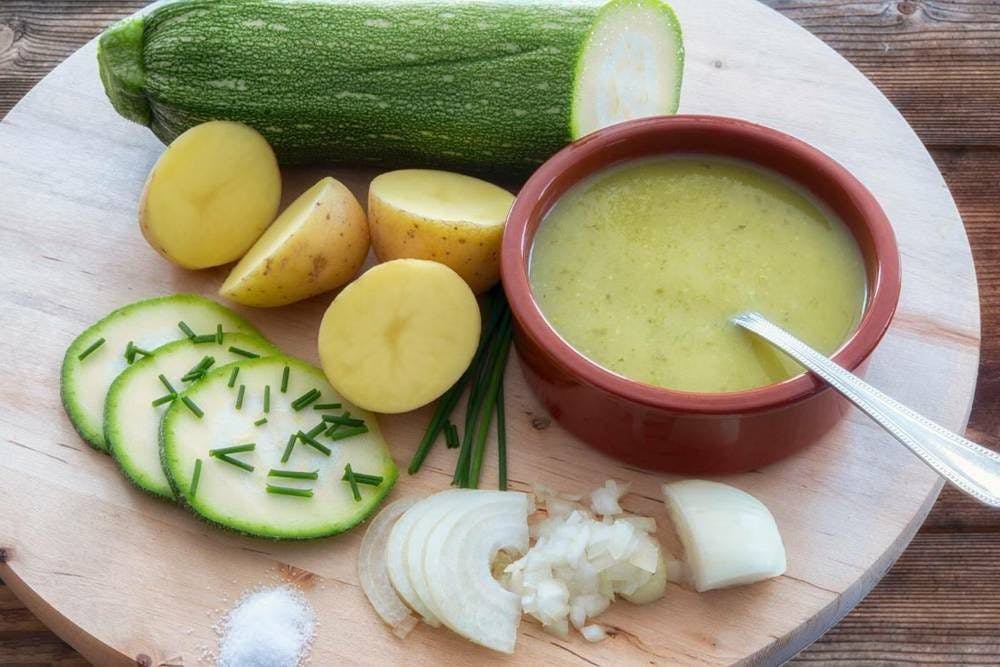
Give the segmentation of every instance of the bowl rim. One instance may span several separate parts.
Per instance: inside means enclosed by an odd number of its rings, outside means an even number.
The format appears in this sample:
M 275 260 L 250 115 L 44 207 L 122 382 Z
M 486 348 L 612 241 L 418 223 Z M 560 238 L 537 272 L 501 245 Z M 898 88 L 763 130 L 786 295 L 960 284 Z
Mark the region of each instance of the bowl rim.
M 852 372 L 865 362 L 887 331 L 899 301 L 901 278 L 899 253 L 891 223 L 872 193 L 840 163 L 810 144 L 778 130 L 740 119 L 707 115 L 678 115 L 644 118 L 614 125 L 593 133 L 563 148 L 539 167 L 522 186 L 509 212 L 501 245 L 501 280 L 520 336 L 524 336 L 568 374 L 583 383 L 630 402 L 657 409 L 681 413 L 730 414 L 771 410 L 795 403 L 828 388 L 826 384 L 808 372 L 774 384 L 738 392 L 703 393 L 669 389 L 629 379 L 597 364 L 570 346 L 547 321 L 535 300 L 528 277 L 527 260 L 534 234 L 528 235 L 529 224 L 549 211 L 536 206 L 564 172 L 573 165 L 620 143 L 640 142 L 651 134 L 709 129 L 728 134 L 735 141 L 750 138 L 768 143 L 775 151 L 782 151 L 820 173 L 850 198 L 873 241 L 875 271 L 868 281 L 869 297 L 858 328 L 832 356 L 834 362 Z M 575 183 L 600 170 L 593 170 L 584 172 Z M 609 168 L 614 162 L 605 162 L 600 169 Z

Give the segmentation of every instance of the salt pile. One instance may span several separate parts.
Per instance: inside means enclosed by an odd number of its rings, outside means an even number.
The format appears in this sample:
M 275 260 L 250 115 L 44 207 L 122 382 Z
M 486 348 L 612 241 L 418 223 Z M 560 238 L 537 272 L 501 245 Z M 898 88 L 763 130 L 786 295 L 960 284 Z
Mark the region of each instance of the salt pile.
M 218 627 L 221 637 L 218 667 L 297 667 L 307 654 L 315 631 L 315 616 L 311 606 L 297 589 L 287 586 L 260 589 L 243 596 Z

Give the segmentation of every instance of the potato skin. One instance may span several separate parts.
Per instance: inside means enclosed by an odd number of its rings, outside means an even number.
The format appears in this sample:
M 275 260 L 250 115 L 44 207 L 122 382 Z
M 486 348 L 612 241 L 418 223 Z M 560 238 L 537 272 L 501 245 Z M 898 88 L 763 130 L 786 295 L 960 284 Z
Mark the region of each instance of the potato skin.
M 372 247 L 380 262 L 403 258 L 425 259 L 445 264 L 461 276 L 475 293 L 482 293 L 497 283 L 500 278 L 499 255 L 504 226 L 487 226 L 463 222 L 445 222 L 426 218 L 398 208 L 380 198 L 374 188 L 369 191 L 368 208 Z
M 309 218 L 291 230 L 281 244 L 269 254 L 263 252 L 281 233 L 282 215 L 235 268 L 220 289 L 220 294 L 240 304 L 256 307 L 273 307 L 286 305 L 337 288 L 351 280 L 361 269 L 369 251 L 369 228 L 364 211 L 350 190 L 338 181 L 329 177 L 322 180 L 301 196 L 311 209 L 301 212 Z M 296 199 L 286 212 L 290 211 L 301 201 Z

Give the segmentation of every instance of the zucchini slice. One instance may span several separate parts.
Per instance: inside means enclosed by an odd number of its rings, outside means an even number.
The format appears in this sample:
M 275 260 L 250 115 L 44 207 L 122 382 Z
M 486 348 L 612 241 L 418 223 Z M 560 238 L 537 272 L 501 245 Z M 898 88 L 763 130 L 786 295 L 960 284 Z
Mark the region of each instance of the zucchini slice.
M 128 479 L 141 489 L 165 499 L 174 499 L 174 495 L 163 471 L 160 459 L 159 438 L 161 418 L 170 403 L 171 388 L 180 393 L 201 379 L 194 370 L 204 364 L 206 373 L 227 364 L 247 358 L 246 353 L 262 356 L 278 354 L 278 349 L 255 334 L 223 334 L 222 342 L 196 343 L 187 339 L 172 342 L 155 349 L 152 356 L 137 361 L 118 375 L 108 391 L 105 408 L 104 425 L 105 438 L 111 453 Z
M 185 392 L 165 411 L 160 432 L 161 460 L 171 486 L 184 503 L 206 520 L 247 535 L 278 539 L 310 539 L 342 533 L 362 521 L 375 510 L 394 484 L 398 473 L 373 415 L 350 404 L 335 393 L 320 370 L 294 358 L 274 356 L 244 361 L 213 371 Z M 382 477 L 378 485 L 359 483 L 357 500 L 351 484 L 343 479 L 349 463 L 353 474 Z M 276 471 L 315 474 L 315 480 L 275 475 Z M 234 387 L 228 386 L 232 367 L 241 369 Z M 297 436 L 287 457 L 290 435 L 304 433 L 313 444 Z M 265 387 L 270 387 L 269 412 L 263 410 Z M 324 418 L 349 422 L 328 433 L 335 423 Z M 243 450 L 221 455 L 217 450 L 234 447 Z M 360 433 L 356 421 L 361 420 L 368 431 Z
M 186 337 L 186 333 L 178 327 L 181 321 L 198 335 L 214 334 L 221 323 L 224 332 L 240 332 L 260 335 L 256 329 L 241 317 L 214 301 L 192 294 L 177 294 L 138 301 L 114 311 L 90 327 L 74 340 L 65 354 L 61 372 L 61 395 L 64 408 L 72 423 L 83 439 L 98 450 L 107 451 L 103 422 L 107 392 L 115 378 L 129 365 L 125 355 L 129 342 L 146 352 L 150 352 L 164 343 Z M 144 354 L 133 354 L 133 362 L 143 358 Z

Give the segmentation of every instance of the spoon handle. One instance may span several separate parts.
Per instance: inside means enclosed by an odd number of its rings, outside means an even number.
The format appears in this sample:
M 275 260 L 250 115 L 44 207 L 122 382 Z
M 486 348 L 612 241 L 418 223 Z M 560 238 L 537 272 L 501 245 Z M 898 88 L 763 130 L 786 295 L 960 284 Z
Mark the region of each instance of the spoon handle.
M 884 428 L 938 473 L 969 494 L 988 505 L 1000 508 L 1000 454 L 976 444 L 950 431 L 892 399 L 799 340 L 758 313 L 748 311 L 733 318 L 734 323 L 764 338 L 828 383 Z

